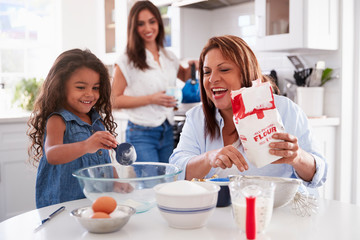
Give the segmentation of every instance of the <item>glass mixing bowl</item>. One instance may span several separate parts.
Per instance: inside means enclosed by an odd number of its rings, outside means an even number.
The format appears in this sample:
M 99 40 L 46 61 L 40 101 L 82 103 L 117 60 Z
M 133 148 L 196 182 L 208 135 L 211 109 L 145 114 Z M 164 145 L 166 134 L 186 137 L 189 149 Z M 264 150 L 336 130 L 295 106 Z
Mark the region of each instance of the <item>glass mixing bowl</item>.
M 105 196 L 113 197 L 117 202 L 117 204 L 130 206 L 136 209 L 137 214 L 138 213 L 144 212 L 156 205 L 155 193 L 153 187 L 161 183 L 176 181 L 178 176 L 182 171 L 182 169 L 175 165 L 166 163 L 144 162 L 138 162 L 128 166 L 124 166 L 116 163 L 97 165 L 80 169 L 74 172 L 73 176 L 77 178 L 84 193 L 87 198 L 94 202 L 98 197 Z

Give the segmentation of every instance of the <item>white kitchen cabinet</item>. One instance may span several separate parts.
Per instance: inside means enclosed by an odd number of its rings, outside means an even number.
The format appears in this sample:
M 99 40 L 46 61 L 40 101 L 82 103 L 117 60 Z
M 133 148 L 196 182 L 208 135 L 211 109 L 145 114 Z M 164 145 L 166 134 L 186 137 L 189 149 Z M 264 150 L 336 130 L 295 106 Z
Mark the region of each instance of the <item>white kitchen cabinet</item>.
M 18 118 L 8 119 L 0 119 L 0 199 L 0 221 L 4 220 L 19 214 L 36 208 L 35 201 L 36 168 L 27 162 L 28 156 L 27 152 L 28 142 L 28 137 L 26 136 L 27 126 L 26 122 L 28 118 Z
M 319 188 L 319 195 L 324 198 L 334 200 L 336 195 L 336 182 L 338 174 L 338 169 L 340 168 L 335 165 L 340 161 L 336 161 L 336 151 L 338 145 L 336 141 L 337 137 L 336 136 L 337 128 L 339 124 L 339 118 L 326 118 L 324 119 L 311 119 L 309 120 L 312 127 L 313 133 L 317 141 L 318 141 L 321 153 L 324 155 L 328 164 L 328 169 L 327 180 L 323 186 Z
M 101 1 L 96 1 L 97 7 L 100 11 L 96 11 L 99 17 L 99 23 L 97 24 L 98 30 L 99 48 L 98 46 L 99 54 L 100 59 L 106 64 L 110 65 L 114 64 L 115 60 L 124 52 L 126 46 L 127 34 L 127 20 L 128 14 L 131 6 L 130 1 L 118 0 L 103 0 Z
M 276 51 L 300 49 L 338 50 L 339 8 L 338 0 L 255 0 L 255 13 L 257 20 L 257 29 L 258 31 L 255 50 L 260 51 Z

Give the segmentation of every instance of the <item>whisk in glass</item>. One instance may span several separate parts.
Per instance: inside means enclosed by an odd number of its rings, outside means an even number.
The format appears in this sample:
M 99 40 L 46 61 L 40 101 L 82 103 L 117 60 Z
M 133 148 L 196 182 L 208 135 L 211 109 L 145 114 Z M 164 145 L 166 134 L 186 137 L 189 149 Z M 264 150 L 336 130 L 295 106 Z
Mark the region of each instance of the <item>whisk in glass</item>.
M 310 216 L 317 213 L 319 208 L 318 201 L 316 197 L 307 193 L 303 193 L 297 192 L 294 197 L 292 201 L 292 208 L 296 213 L 298 215 L 303 217 Z

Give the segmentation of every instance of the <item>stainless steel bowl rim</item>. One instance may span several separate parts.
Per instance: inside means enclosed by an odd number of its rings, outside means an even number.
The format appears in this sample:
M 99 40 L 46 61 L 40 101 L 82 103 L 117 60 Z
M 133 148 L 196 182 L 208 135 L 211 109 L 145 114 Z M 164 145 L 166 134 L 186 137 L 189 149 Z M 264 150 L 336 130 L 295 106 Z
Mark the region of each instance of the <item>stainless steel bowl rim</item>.
M 136 212 L 136 211 L 133 207 L 125 205 L 117 205 L 117 208 L 115 209 L 120 210 L 127 209 L 127 211 L 121 211 L 123 212 L 127 214 L 127 215 L 123 217 L 119 217 L 103 218 L 97 218 L 91 219 L 95 221 L 110 221 L 117 218 L 127 218 L 135 214 Z M 80 207 L 75 209 L 71 211 L 71 215 L 77 218 L 81 218 L 78 213 L 79 211 L 87 209 L 92 208 L 92 206 L 83 206 L 85 207 Z
M 277 177 L 269 176 L 257 176 L 239 175 L 233 175 L 230 177 L 230 181 L 232 181 L 235 179 L 245 178 L 250 179 L 258 179 L 266 181 L 271 181 L 275 183 L 279 182 L 286 183 L 296 183 L 300 185 L 302 182 L 302 180 L 294 178 Z

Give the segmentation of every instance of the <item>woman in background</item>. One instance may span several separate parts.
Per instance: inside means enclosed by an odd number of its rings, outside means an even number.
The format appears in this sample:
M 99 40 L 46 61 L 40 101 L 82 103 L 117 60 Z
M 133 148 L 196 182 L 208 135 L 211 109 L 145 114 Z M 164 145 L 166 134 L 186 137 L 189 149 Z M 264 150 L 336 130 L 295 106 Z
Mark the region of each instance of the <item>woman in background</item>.
M 176 99 L 172 96 L 170 96 L 165 93 L 168 86 L 175 86 L 177 77 L 185 82 L 190 76 L 190 68 L 184 69 L 180 64 L 176 56 L 171 51 L 164 49 L 164 43 L 165 35 L 163 22 L 159 11 L 157 7 L 149 1 L 138 1 L 133 6 L 130 11 L 128 18 L 126 53 L 119 57 L 115 63 L 115 68 L 112 87 L 112 100 L 114 108 L 125 109 L 129 117 L 126 133 L 126 141 L 134 145 L 137 155 L 137 161 L 144 162 L 167 162 L 173 150 L 174 145 L 173 136 L 173 109 L 176 105 Z
M 189 180 L 193 178 L 209 178 L 216 174 L 220 177 L 226 177 L 230 175 L 251 175 L 296 178 L 302 179 L 305 185 L 312 188 L 321 186 L 326 180 L 327 166 L 324 158 L 319 152 L 314 142 L 306 116 L 302 110 L 288 98 L 282 96 L 274 95 L 275 104 L 284 125 L 286 133 L 275 133 L 272 138 L 283 141 L 270 143 L 269 153 L 281 157 L 281 158 L 261 168 L 257 168 L 248 161 L 242 144 L 233 121 L 233 113 L 230 92 L 245 87 L 251 87 L 253 80 L 259 79 L 263 82 L 270 80 L 262 74 L 255 55 L 246 43 L 241 38 L 234 36 L 221 36 L 211 38 L 204 47 L 200 56 L 199 65 L 201 94 L 202 106 L 195 107 L 188 112 L 178 146 L 170 158 L 170 163 L 176 164 L 184 169 L 182 177 Z

